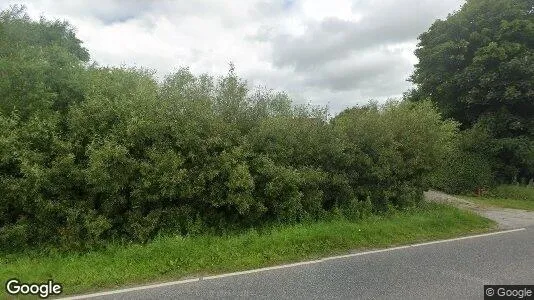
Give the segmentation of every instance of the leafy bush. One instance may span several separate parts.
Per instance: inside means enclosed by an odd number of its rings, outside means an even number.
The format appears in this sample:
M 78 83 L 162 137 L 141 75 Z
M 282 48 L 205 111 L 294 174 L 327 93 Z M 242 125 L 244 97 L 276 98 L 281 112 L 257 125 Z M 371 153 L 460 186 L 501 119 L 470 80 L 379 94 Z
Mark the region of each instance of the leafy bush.
M 452 152 L 449 158 L 447 158 L 433 176 L 433 187 L 449 193 L 456 194 L 473 193 L 482 188 L 486 189 L 493 186 L 493 172 L 486 158 L 474 154 L 470 152 L 457 150 Z
M 428 188 L 430 184 L 428 176 L 439 163 L 449 153 L 457 128 L 457 124 L 450 121 L 444 121 L 428 101 L 416 104 L 405 102 L 389 102 L 383 108 L 376 105 L 350 109 L 342 113 L 333 120 L 334 127 L 338 128 L 344 135 L 344 140 L 347 145 L 346 152 L 349 158 L 346 168 L 350 184 L 354 189 L 356 197 L 362 201 L 370 197 L 374 208 L 384 209 L 391 205 L 399 207 L 412 204 L 422 199 L 422 192 Z
M 431 177 L 433 187 L 449 193 L 458 194 L 471 193 L 475 193 L 481 189 L 488 189 L 495 185 L 495 176 L 494 172 L 496 160 L 491 158 L 496 155 L 495 148 L 495 142 L 486 131 L 479 127 L 475 127 L 461 132 L 454 141 L 454 145 L 446 159 L 442 161 Z
M 427 176 L 443 157 L 456 132 L 456 124 L 443 120 L 429 103 L 391 102 L 382 107 L 371 105 L 350 109 L 330 120 L 325 108 L 293 105 L 287 95 L 264 90 L 249 91 L 245 81 L 236 76 L 232 67 L 226 76 L 217 78 L 207 75 L 194 76 L 186 67 L 158 82 L 150 71 L 141 69 L 105 68 L 84 64 L 88 57 L 67 24 L 47 21 L 33 22 L 18 9 L 0 14 L 1 32 L 0 65 L 11 74 L 8 82 L 1 82 L 0 113 L 0 249 L 10 251 L 35 246 L 52 245 L 70 249 L 86 249 L 111 240 L 145 242 L 160 234 L 194 234 L 207 231 L 218 233 L 276 222 L 295 222 L 320 219 L 339 214 L 354 219 L 391 207 L 409 206 L 419 201 L 428 185 Z M 29 33 L 42 34 L 34 40 L 22 41 Z

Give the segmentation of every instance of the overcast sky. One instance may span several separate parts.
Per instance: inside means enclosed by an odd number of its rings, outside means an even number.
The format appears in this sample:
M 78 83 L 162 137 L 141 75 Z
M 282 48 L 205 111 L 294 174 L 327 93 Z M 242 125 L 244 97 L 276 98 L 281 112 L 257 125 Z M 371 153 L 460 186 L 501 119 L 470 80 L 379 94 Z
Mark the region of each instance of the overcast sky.
M 160 77 L 182 66 L 189 66 L 194 73 L 210 73 L 216 75 L 227 73 L 229 61 L 234 62 L 238 74 L 247 79 L 252 86 L 260 86 L 286 91 L 298 102 L 329 105 L 331 112 L 335 113 L 346 107 L 364 103 L 370 99 L 381 100 L 399 96 L 411 86 L 407 80 L 417 61 L 413 54 L 419 34 L 426 31 L 436 18 L 443 18 L 461 7 L 463 0 L 216 0 L 141 1 L 125 0 L 87 1 L 65 0 L 40 0 L 14 1 L 8 0 L 8 5 L 2 4 L 2 9 L 13 3 L 26 4 L 30 16 L 66 19 L 76 27 L 78 36 L 89 50 L 92 59 L 102 65 L 144 66 L 155 70 Z

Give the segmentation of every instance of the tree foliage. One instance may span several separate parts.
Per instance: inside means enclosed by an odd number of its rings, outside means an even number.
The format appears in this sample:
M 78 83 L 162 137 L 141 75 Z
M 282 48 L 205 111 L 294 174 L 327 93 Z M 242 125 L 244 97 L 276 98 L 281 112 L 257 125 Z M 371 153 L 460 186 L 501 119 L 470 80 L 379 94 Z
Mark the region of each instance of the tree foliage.
M 84 249 L 110 241 L 144 242 L 160 234 L 193 234 L 201 232 L 221 232 L 279 222 L 294 222 L 319 219 L 334 215 L 358 218 L 371 212 L 412 205 L 421 199 L 423 190 L 428 187 L 427 175 L 443 157 L 456 133 L 456 123 L 443 120 L 430 103 L 391 102 L 384 106 L 371 105 L 351 109 L 330 120 L 325 108 L 293 104 L 286 94 L 263 89 L 250 90 L 246 82 L 235 74 L 233 66 L 226 76 L 194 75 L 185 67 L 158 82 L 150 71 L 142 69 L 103 67 L 86 64 L 88 56 L 68 23 L 29 20 L 19 8 L 1 12 L 0 74 L 7 75 L 1 77 L 0 106 L 0 248 L 7 251 L 42 245 L 52 245 L 70 249 Z
M 492 146 L 491 153 L 479 153 L 474 155 L 491 157 L 496 162 L 494 166 L 498 178 L 505 180 L 521 177 L 534 177 L 534 169 L 532 163 L 534 147 L 534 13 L 532 1 L 528 0 L 468 0 L 460 10 L 448 16 L 447 20 L 437 20 L 428 31 L 420 35 L 418 48 L 415 53 L 419 60 L 412 78 L 418 88 L 409 95 L 414 100 L 429 98 L 435 102 L 446 117 L 453 118 L 461 122 L 463 130 L 480 126 L 490 135 Z

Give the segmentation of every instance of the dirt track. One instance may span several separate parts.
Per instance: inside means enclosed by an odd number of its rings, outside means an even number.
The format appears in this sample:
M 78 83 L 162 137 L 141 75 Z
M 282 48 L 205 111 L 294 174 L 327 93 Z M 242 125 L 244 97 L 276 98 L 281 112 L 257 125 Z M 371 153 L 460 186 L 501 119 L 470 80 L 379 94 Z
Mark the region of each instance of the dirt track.
M 483 206 L 464 199 L 453 196 L 440 192 L 430 190 L 432 191 L 425 192 L 425 198 L 429 201 L 441 203 L 448 203 L 460 208 L 470 210 L 495 221 L 498 223 L 500 228 L 505 229 L 519 228 L 523 227 L 534 226 L 534 212 L 516 209 L 491 207 L 492 206 Z

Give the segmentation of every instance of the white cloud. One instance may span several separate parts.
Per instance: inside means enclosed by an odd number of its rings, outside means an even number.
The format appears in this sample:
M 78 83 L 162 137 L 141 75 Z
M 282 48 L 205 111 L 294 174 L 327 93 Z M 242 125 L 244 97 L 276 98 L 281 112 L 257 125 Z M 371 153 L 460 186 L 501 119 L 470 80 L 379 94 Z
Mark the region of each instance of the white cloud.
M 437 17 L 442 18 L 460 6 L 464 0 L 332 0 L 328 1 L 308 0 L 236 0 L 158 1 L 138 0 L 80 1 L 26 0 L 30 16 L 66 19 L 76 27 L 78 35 L 90 52 L 92 59 L 104 65 L 134 65 L 155 69 L 160 77 L 182 66 L 190 66 L 193 72 L 201 73 L 224 74 L 230 61 L 235 63 L 238 73 L 254 84 L 287 91 L 299 101 L 306 99 L 315 104 L 329 104 L 333 112 L 374 98 L 379 100 L 401 95 L 410 85 L 406 81 L 416 60 L 413 54 L 418 34 L 424 31 Z M 9 0 L 7 5 L 21 2 Z

